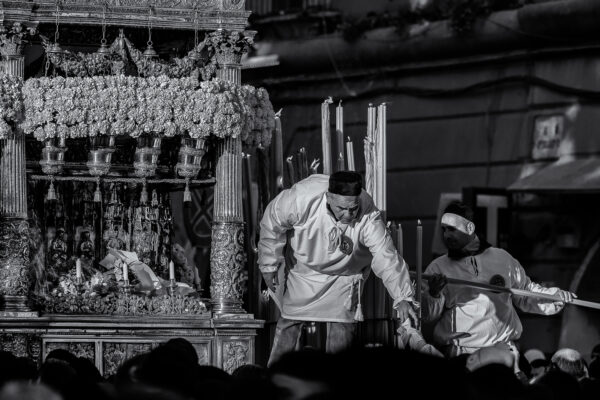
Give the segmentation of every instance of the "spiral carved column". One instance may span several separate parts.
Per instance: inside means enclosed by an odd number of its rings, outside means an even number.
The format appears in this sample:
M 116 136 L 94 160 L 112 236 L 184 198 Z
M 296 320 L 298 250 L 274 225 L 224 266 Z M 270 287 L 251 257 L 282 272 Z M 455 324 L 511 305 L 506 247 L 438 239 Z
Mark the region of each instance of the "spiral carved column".
M 244 226 L 242 200 L 242 144 L 240 138 L 224 138 L 217 144 L 216 183 L 214 197 L 214 211 L 211 248 L 211 302 L 214 314 L 238 314 L 245 313 L 242 307 L 243 272 L 246 267 L 246 257 L 244 241 Z M 218 66 L 217 78 L 237 84 L 241 84 L 241 57 L 251 43 L 252 38 L 246 33 L 218 30 L 209 34 L 210 43 L 214 49 Z
M 7 316 L 27 316 L 38 315 L 29 309 L 27 302 L 30 283 L 29 272 L 30 266 L 27 212 L 27 197 L 25 147 L 25 137 L 21 131 L 14 129 L 7 139 L 0 140 L 0 295 L 2 299 L 0 310 L 0 315 Z M 8 55 L 4 54 L 2 66 L 5 73 L 23 78 L 24 74 L 24 56 L 12 54 Z

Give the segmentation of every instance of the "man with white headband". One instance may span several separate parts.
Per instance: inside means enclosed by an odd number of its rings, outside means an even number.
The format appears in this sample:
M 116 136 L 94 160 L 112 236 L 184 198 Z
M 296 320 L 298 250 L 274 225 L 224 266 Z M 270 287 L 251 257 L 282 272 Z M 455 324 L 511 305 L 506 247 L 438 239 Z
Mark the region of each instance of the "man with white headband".
M 356 322 L 363 319 L 360 297 L 364 281 L 372 268 L 376 276 L 381 278 L 394 302 L 394 306 L 402 322 L 410 316 L 417 319 L 412 305 L 413 293 L 406 263 L 398 255 L 390 235 L 372 199 L 362 188 L 362 180 L 359 173 L 342 170 L 330 176 L 315 174 L 297 183 L 290 189 L 282 191 L 266 208 L 260 224 L 259 257 L 258 264 L 267 285 L 274 293 L 281 306 L 281 317 L 278 321 L 269 363 L 269 366 L 284 353 L 294 350 L 299 340 L 304 322 L 327 322 L 326 351 L 336 352 L 351 346 L 356 330 Z
M 477 235 L 472 209 L 460 202 L 452 202 L 445 210 L 441 220 L 444 243 L 448 249 L 448 253 L 432 261 L 424 273 L 434 275 L 423 294 L 423 317 L 426 322 L 436 322 L 434 329 L 434 343 L 443 350 L 447 356 L 455 356 L 466 353 L 472 353 L 483 347 L 489 347 L 501 342 L 513 342 L 521 338 L 522 326 L 514 306 L 526 312 L 548 315 L 557 314 L 564 306 L 565 302 L 571 302 L 576 295 L 555 287 L 546 288 L 530 280 L 520 263 L 503 249 L 493 247 Z M 514 296 L 510 293 L 483 291 L 473 288 L 457 285 L 447 285 L 447 277 L 554 295 L 558 295 L 563 301 L 559 302 Z

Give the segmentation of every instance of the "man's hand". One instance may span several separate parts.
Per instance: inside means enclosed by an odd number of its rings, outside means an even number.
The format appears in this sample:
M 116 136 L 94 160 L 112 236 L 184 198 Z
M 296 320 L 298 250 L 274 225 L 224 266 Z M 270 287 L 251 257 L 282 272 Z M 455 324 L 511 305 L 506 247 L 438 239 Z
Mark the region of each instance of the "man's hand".
M 418 318 L 415 310 L 412 304 L 406 300 L 399 302 L 396 308 L 397 314 L 398 319 L 401 324 L 408 318 L 412 319 L 415 326 L 417 326 Z
M 442 274 L 433 274 L 428 283 L 429 287 L 429 292 L 430 296 L 437 298 L 448 282 L 446 276 Z
M 568 291 L 560 290 L 556 293 L 559 296 L 563 302 L 568 303 L 572 302 L 573 300 L 577 298 L 577 296 L 573 293 Z
M 274 292 L 275 292 L 278 284 L 278 275 L 277 271 L 273 271 L 275 272 L 263 272 L 262 274 L 266 284 L 268 288 Z

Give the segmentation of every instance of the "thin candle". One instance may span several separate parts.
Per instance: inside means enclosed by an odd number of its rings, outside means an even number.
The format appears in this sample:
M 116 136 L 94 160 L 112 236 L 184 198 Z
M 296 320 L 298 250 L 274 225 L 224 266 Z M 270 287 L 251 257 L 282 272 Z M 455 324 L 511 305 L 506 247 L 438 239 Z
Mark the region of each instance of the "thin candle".
M 294 185 L 295 183 L 295 174 L 294 167 L 293 156 L 289 156 L 286 160 L 287 166 L 287 171 L 288 179 L 290 187 Z
M 351 171 L 355 171 L 354 154 L 353 146 L 353 142 L 351 141 L 350 137 L 347 137 L 346 147 L 347 151 L 347 160 L 348 170 Z
M 343 108 L 341 100 L 336 108 L 336 137 L 338 157 L 337 162 L 337 170 L 339 171 L 344 170 L 344 143 L 343 136 L 344 138 L 343 131 Z
M 396 236 L 397 234 L 397 250 L 400 256 L 403 257 L 403 233 L 402 226 L 399 222 L 397 225 Z
M 332 171 L 331 152 L 331 141 L 330 124 L 329 105 L 333 103 L 331 96 L 322 103 L 321 111 L 322 123 L 322 142 L 323 164 L 323 173 L 326 175 L 330 175 Z
M 274 155 L 274 171 L 277 184 L 279 189 L 283 189 L 283 185 L 279 186 L 279 182 L 283 183 L 283 146 L 282 129 L 281 122 L 280 118 L 282 110 L 279 110 L 275 116 L 275 134 L 273 138 L 272 143 Z
M 174 263 L 175 262 L 171 261 L 169 263 L 169 278 L 171 281 L 175 280 L 175 272 Z
M 125 281 L 129 281 L 128 276 L 128 266 L 126 262 L 122 262 L 122 268 L 123 280 Z
M 415 298 L 419 305 L 421 303 L 422 277 L 422 225 L 420 219 L 417 222 L 417 247 L 416 270 L 416 291 Z M 420 329 L 421 327 L 421 314 L 420 307 L 417 313 L 418 317 L 417 328 Z
M 76 279 L 79 280 L 82 278 L 82 271 L 81 260 L 78 258 L 76 261 Z

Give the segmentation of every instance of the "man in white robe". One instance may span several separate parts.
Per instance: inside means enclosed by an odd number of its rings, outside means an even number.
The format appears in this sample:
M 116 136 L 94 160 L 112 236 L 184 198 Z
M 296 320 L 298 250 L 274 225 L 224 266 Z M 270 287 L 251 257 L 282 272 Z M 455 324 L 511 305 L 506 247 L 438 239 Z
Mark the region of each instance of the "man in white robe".
M 326 351 L 337 352 L 351 345 L 355 333 L 356 321 L 361 320 L 360 296 L 363 281 L 368 277 L 371 268 L 383 282 L 394 301 L 394 307 L 398 312 L 398 318 L 403 321 L 410 316 L 416 319 L 412 304 L 413 293 L 406 263 L 399 257 L 379 212 L 372 199 L 362 188 L 361 174 L 342 170 L 330 176 L 315 174 L 297 183 L 290 189 L 282 191 L 267 207 L 260 224 L 259 267 L 268 286 L 280 300 L 281 316 L 278 322 L 269 365 L 286 352 L 294 350 L 299 340 L 302 326 L 305 321 L 327 322 L 327 331 Z
M 565 302 L 570 302 L 576 295 L 555 287 L 547 288 L 532 282 L 519 262 L 503 249 L 493 247 L 477 236 L 473 219 L 473 210 L 461 202 L 452 202 L 445 210 L 441 220 L 444 243 L 448 249 L 448 253 L 432 261 L 424 273 L 434 275 L 423 292 L 423 317 L 426 322 L 434 322 L 434 342 L 448 356 L 455 356 L 466 353 L 473 353 L 482 348 L 493 346 L 499 343 L 512 343 L 519 339 L 523 329 L 514 306 L 525 312 L 547 315 L 557 314 L 564 306 Z M 485 291 L 459 285 L 447 285 L 447 277 L 458 279 L 489 284 L 547 294 L 558 295 L 562 301 L 552 301 L 514 296 L 510 293 Z

